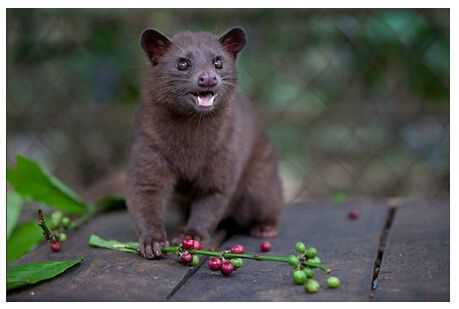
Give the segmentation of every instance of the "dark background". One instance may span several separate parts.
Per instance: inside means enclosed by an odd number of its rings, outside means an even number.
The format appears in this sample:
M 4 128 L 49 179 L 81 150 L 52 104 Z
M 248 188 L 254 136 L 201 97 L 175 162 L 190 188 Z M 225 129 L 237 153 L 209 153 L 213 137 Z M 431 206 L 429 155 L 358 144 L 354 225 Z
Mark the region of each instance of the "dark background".
M 450 83 L 449 10 L 370 10 L 242 9 L 220 10 L 188 9 L 184 10 L 154 9 L 7 9 L 7 163 L 12 164 L 17 153 L 23 153 L 37 160 L 70 186 L 82 193 L 93 191 L 122 194 L 122 177 L 131 140 L 132 117 L 139 100 L 139 87 L 147 62 L 138 44 L 139 35 L 144 28 L 153 27 L 169 35 L 184 30 L 222 32 L 231 26 L 240 25 L 247 30 L 249 42 L 239 59 L 240 91 L 254 100 L 269 126 L 269 133 L 281 157 L 281 170 L 287 199 L 332 198 L 340 202 L 349 197 L 449 197 L 449 91 Z

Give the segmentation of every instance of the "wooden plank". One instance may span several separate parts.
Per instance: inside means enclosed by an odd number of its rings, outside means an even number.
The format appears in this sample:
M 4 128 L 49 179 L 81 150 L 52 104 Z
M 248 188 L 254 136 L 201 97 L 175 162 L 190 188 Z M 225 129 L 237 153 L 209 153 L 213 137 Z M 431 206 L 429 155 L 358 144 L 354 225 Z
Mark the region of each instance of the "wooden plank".
M 374 299 L 378 301 L 449 301 L 450 271 L 450 232 L 449 201 L 438 202 L 429 201 L 413 203 L 399 207 L 389 233 L 388 242 L 384 251 L 381 270 L 379 275 L 377 288 L 374 293 Z
M 242 269 L 236 272 L 230 277 L 223 277 L 219 272 L 211 272 L 204 264 L 170 299 L 176 301 L 369 301 L 373 264 L 376 256 L 380 234 L 383 228 L 388 207 L 367 207 L 368 203 L 362 203 L 350 205 L 335 205 L 328 203 L 317 204 L 309 208 L 302 205 L 293 206 L 286 209 L 283 214 L 280 234 L 278 238 L 271 241 L 273 246 L 272 255 L 287 255 L 293 253 L 295 242 L 301 240 L 308 244 L 316 247 L 319 251 L 322 261 L 334 269 L 334 274 L 342 280 L 342 288 L 335 290 L 326 289 L 325 284 L 318 294 L 306 294 L 303 287 L 293 285 L 291 275 L 292 269 L 286 264 L 266 262 L 247 261 Z M 242 236 L 237 236 L 226 242 L 223 246 L 227 247 L 237 243 L 243 244 L 249 252 L 257 252 L 260 240 Z M 351 208 L 359 209 L 360 215 L 359 220 L 351 221 L 346 217 Z M 325 276 L 319 275 L 319 282 L 325 283 Z
M 13 291 L 7 295 L 7 301 L 158 301 L 165 300 L 168 295 L 191 269 L 178 264 L 173 258 L 166 258 L 160 261 L 150 261 L 138 256 L 126 253 L 89 247 L 87 243 L 90 234 L 94 233 L 104 238 L 125 241 L 132 241 L 136 239 L 134 225 L 125 211 L 106 214 L 95 218 L 72 235 L 63 245 L 63 250 L 58 253 L 51 253 L 46 245 L 40 247 L 18 262 L 22 263 L 64 259 L 80 256 L 86 258 L 81 265 L 52 280 L 17 291 Z

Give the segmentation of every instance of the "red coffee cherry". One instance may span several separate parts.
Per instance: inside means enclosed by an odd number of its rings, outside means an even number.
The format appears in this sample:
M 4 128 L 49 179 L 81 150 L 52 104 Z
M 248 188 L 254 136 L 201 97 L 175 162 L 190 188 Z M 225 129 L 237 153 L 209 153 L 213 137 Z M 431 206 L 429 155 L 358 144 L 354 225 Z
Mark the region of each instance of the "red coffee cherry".
M 263 252 L 269 252 L 271 250 L 272 246 L 270 242 L 269 241 L 265 241 L 260 244 L 260 250 Z
M 59 241 L 57 240 L 52 240 L 51 245 L 50 243 L 50 247 L 51 251 L 55 252 L 59 252 L 61 249 L 61 245 Z
M 348 213 L 348 218 L 351 220 L 357 220 L 359 217 L 359 212 L 357 210 L 353 210 Z
M 180 259 L 180 261 L 185 264 L 187 264 L 191 262 L 193 257 L 192 256 L 189 252 L 185 251 L 181 254 Z
M 232 246 L 230 250 L 232 252 L 230 253 L 237 254 L 243 254 L 245 251 L 245 249 L 243 245 L 238 244 L 233 246 Z
M 193 249 L 196 250 L 201 250 L 203 247 L 201 243 L 199 241 L 195 240 L 193 242 Z
M 194 245 L 194 240 L 190 239 L 184 239 L 182 242 L 182 247 L 185 249 L 193 249 Z
M 209 269 L 213 271 L 217 271 L 221 269 L 222 265 L 222 260 L 220 258 L 216 257 L 211 257 L 208 261 L 208 265 Z
M 224 261 L 221 266 L 221 271 L 223 275 L 228 276 L 234 271 L 234 265 L 229 261 Z

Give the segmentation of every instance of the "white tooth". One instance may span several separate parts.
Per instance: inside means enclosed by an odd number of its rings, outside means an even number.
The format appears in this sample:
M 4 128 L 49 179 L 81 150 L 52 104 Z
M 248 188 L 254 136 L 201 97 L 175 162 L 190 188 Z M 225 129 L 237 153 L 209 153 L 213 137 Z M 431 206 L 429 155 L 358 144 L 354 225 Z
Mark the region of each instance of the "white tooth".
M 203 97 L 197 96 L 197 102 L 196 102 L 198 106 L 204 106 L 208 107 L 213 105 L 216 95 L 212 95 L 214 96 L 207 96 Z

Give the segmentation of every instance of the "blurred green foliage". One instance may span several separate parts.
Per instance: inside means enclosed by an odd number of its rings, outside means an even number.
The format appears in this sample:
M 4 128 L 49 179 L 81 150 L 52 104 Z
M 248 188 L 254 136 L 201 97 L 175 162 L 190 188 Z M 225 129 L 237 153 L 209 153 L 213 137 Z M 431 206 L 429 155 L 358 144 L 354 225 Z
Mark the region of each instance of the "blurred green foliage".
M 239 59 L 240 90 L 255 100 L 267 123 L 269 132 L 281 155 L 283 174 L 293 189 L 308 183 L 308 196 L 333 196 L 335 191 L 379 196 L 413 194 L 432 195 L 449 190 L 449 10 L 367 10 L 211 9 L 42 9 L 38 10 L 8 9 L 7 14 L 7 117 L 9 156 L 24 149 L 75 186 L 88 186 L 115 167 L 125 165 L 131 127 L 130 116 L 140 98 L 142 74 L 147 63 L 138 44 L 139 33 L 147 27 L 154 27 L 170 36 L 184 30 L 221 32 L 234 25 L 244 26 L 248 33 L 248 45 Z
M 23 200 L 16 192 L 12 191 L 8 191 L 10 192 L 7 192 L 7 241 L 15 228 L 21 212 L 23 203 Z
M 79 84 L 77 88 L 86 87 L 95 100 L 114 99 L 119 103 L 133 103 L 138 99 L 140 82 L 137 69 L 143 61 L 139 61 L 142 55 L 136 40 L 143 28 L 154 27 L 170 35 L 183 30 L 206 31 L 221 33 L 228 27 L 237 24 L 247 28 L 250 42 L 247 53 L 241 60 L 241 68 L 244 87 L 253 90 L 263 89 L 261 98 L 272 104 L 279 104 L 297 96 L 302 90 L 297 88 L 298 83 L 285 83 L 299 76 L 281 76 L 276 65 L 266 65 L 271 59 L 281 63 L 288 59 L 303 67 L 306 75 L 315 76 L 331 57 L 337 57 L 341 71 L 327 76 L 336 78 L 320 85 L 318 91 L 327 97 L 340 92 L 346 83 L 339 82 L 341 74 L 357 75 L 363 81 L 375 87 L 386 78 L 391 78 L 390 69 L 396 69 L 409 81 L 408 86 L 418 97 L 438 103 L 448 103 L 449 55 L 449 15 L 426 11 L 402 10 L 345 11 L 335 10 L 324 11 L 304 10 L 271 10 L 267 9 L 251 10 L 212 10 L 208 9 L 174 10 L 70 10 L 62 9 L 34 10 L 17 9 L 8 11 L 9 35 L 9 62 L 28 66 L 45 65 L 49 61 L 58 61 L 65 65 L 65 70 L 59 74 L 77 74 L 80 80 L 97 82 L 92 88 L 90 83 Z M 108 81 L 110 89 L 99 89 Z M 348 40 L 348 46 L 341 43 Z
M 6 248 L 7 250 L 7 262 L 13 262 L 26 254 L 32 250 L 40 244 L 44 239 L 43 233 L 37 223 L 33 219 L 33 221 L 21 224 L 16 227 L 13 231 L 9 239 L 8 239 Z
M 24 198 L 46 204 L 70 214 L 81 214 L 88 211 L 88 206 L 69 188 L 59 180 L 51 175 L 40 167 L 37 163 L 19 154 L 16 159 L 16 167 L 8 167 L 7 172 L 7 182 Z
M 54 209 L 53 214 L 43 216 L 44 223 L 53 234 L 61 234 L 79 226 L 97 214 L 116 209 L 125 209 L 126 203 L 123 197 L 105 196 L 94 204 L 84 203 L 81 198 L 57 178 L 50 174 L 34 160 L 21 155 L 17 155 L 15 167 L 7 166 L 7 180 L 11 190 L 7 192 L 7 262 L 12 263 L 29 252 L 37 246 L 45 239 L 44 230 L 40 227 L 39 220 L 35 215 L 31 218 L 31 212 L 39 211 L 30 207 L 34 203 L 45 209 Z M 29 211 L 28 215 L 20 214 L 24 210 Z M 63 216 L 65 214 L 72 215 L 71 218 Z M 27 222 L 20 222 L 26 218 Z M 23 207 L 25 203 L 28 207 Z
M 25 201 L 30 202 L 38 203 L 46 207 L 57 209 L 68 214 L 88 214 L 91 210 L 92 206 L 84 203 L 81 200 L 74 192 L 58 179 L 50 174 L 35 161 L 21 155 L 17 155 L 15 167 L 11 166 L 7 167 L 7 181 L 11 188 L 15 190 L 8 191 L 7 210 L 7 262 L 13 262 L 29 252 L 45 239 L 42 229 L 37 223 L 37 219 L 34 216 L 30 221 L 18 224 Z M 48 221 L 48 228 L 53 229 L 55 225 L 59 225 L 59 222 L 52 223 L 61 219 Z M 62 213 L 55 212 L 50 218 L 62 217 Z M 111 206 L 108 200 L 104 208 L 108 210 Z M 49 220 L 46 216 L 45 220 Z

